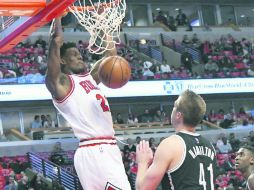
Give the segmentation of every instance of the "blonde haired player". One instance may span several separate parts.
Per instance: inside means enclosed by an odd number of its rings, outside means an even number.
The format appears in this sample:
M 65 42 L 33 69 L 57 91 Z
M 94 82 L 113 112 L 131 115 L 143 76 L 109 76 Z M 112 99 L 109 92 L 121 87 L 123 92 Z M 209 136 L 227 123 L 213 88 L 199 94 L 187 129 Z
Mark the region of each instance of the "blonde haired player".
M 154 157 L 148 142 L 146 141 L 142 141 L 136 146 L 138 169 L 136 183 L 137 190 L 155 190 L 166 173 L 171 186 L 169 189 L 176 190 L 215 190 L 214 183 L 217 174 L 216 153 L 214 147 L 210 142 L 201 135 L 196 133 L 195 130 L 196 126 L 201 122 L 206 111 L 206 104 L 202 97 L 189 90 L 185 90 L 178 98 L 175 102 L 171 115 L 171 123 L 177 133 L 176 134 L 164 139 L 157 148 Z
M 48 59 L 48 70 L 46 78 L 46 86 L 52 95 L 54 105 L 63 116 L 72 126 L 75 136 L 80 140 L 79 147 L 75 153 L 74 164 L 79 178 L 82 185 L 85 190 L 119 190 L 117 189 L 127 190 L 131 189 L 126 175 L 119 148 L 116 144 L 115 133 L 113 127 L 112 118 L 108 102 L 104 95 L 96 84 L 100 83 L 97 71 L 102 60 L 97 62 L 90 72 L 91 73 L 87 73 L 87 65 L 83 62 L 82 57 L 75 44 L 71 43 L 63 43 L 63 38 L 61 22 L 61 18 L 55 19 L 55 28 L 50 43 Z M 105 56 L 116 55 L 116 49 L 106 52 Z

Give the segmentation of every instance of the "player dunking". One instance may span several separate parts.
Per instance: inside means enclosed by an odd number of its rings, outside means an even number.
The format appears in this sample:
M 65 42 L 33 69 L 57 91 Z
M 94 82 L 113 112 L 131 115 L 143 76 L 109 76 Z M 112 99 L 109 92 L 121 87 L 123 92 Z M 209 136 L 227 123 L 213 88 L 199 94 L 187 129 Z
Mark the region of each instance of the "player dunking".
M 246 185 L 246 189 L 249 190 L 254 190 L 254 147 L 250 145 L 245 145 L 241 147 L 236 154 L 235 163 L 235 168 L 242 172 L 243 175 L 247 182 Z
M 203 99 L 198 95 L 191 91 L 187 90 L 181 94 L 175 102 L 173 110 L 171 114 L 171 122 L 177 133 L 163 140 L 158 147 L 155 153 L 154 157 L 147 141 L 143 141 L 138 145 L 136 150 L 137 156 L 138 170 L 136 184 L 137 190 L 155 190 L 161 181 L 166 172 L 168 175 L 168 180 L 170 180 L 171 188 L 173 190 L 214 190 L 214 180 L 215 178 L 214 171 L 216 167 L 216 152 L 210 142 L 200 135 L 195 132 L 195 128 L 201 121 L 206 111 L 206 105 Z
M 131 190 L 125 171 L 120 152 L 115 140 L 111 112 L 106 98 L 97 85 L 100 82 L 97 71 L 101 62 L 97 62 L 90 73 L 84 74 L 87 70 L 87 65 L 83 62 L 82 57 L 75 44 L 71 43 L 63 43 L 63 38 L 61 22 L 61 18 L 56 18 L 55 23 L 55 27 L 49 47 L 48 66 L 48 70 L 46 78 L 46 86 L 52 95 L 54 105 L 63 116 L 72 126 L 75 136 L 80 140 L 79 147 L 75 153 L 74 162 L 75 168 L 82 185 L 85 190 L 119 190 L 117 189 L 127 190 Z M 116 49 L 106 52 L 105 56 L 116 55 Z

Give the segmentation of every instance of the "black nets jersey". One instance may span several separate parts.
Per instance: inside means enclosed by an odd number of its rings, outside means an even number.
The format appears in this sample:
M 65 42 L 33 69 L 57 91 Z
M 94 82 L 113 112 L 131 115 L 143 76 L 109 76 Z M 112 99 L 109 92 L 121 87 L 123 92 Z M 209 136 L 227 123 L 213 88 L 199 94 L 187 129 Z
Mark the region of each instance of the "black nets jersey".
M 184 141 L 185 147 L 185 151 L 183 156 L 182 163 L 178 167 L 168 171 L 168 175 L 170 182 L 172 190 L 214 190 L 215 172 L 217 168 L 216 157 L 216 153 L 214 148 L 211 143 L 199 134 L 191 133 L 180 132 L 175 134 Z

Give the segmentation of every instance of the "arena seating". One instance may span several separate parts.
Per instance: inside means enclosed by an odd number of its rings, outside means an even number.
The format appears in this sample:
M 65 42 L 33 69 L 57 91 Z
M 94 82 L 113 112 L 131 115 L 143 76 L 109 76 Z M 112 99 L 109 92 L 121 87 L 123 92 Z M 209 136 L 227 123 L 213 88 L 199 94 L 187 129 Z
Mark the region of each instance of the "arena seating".
M 219 39 L 212 41 L 205 41 L 196 43 L 192 43 L 190 38 L 190 43 L 184 43 L 171 37 L 172 36 L 164 33 L 157 36 L 161 41 L 163 46 L 167 47 L 181 54 L 182 53 L 187 50 L 192 56 L 196 63 L 200 63 L 215 62 L 219 68 L 216 72 L 206 71 L 196 76 L 196 73 L 189 73 L 179 62 L 177 67 L 168 63 L 171 67 L 171 71 L 166 77 L 162 75 L 159 68 L 164 59 L 164 55 L 159 42 L 154 39 L 142 39 L 130 34 L 125 34 L 128 46 L 121 44 L 118 47 L 119 52 L 130 62 L 132 69 L 132 76 L 131 80 L 146 80 L 142 77 L 143 69 L 143 62 L 148 61 L 153 62 L 153 66 L 151 70 L 155 75 L 154 79 L 177 79 L 200 78 L 225 78 L 248 77 L 248 73 L 252 72 L 252 67 L 254 58 L 253 51 L 251 47 L 251 42 L 246 39 L 244 39 L 240 42 L 231 35 L 223 36 Z M 47 57 L 47 45 L 44 49 L 41 44 L 28 42 L 24 42 L 19 44 L 14 48 L 8 52 L 0 54 L 0 84 L 21 83 L 44 83 L 47 66 L 46 55 Z M 96 60 L 86 50 L 87 43 L 80 40 L 79 41 L 76 46 L 80 49 L 85 61 L 92 64 Z M 242 53 L 236 53 L 234 48 L 240 48 Z M 222 62 L 229 61 L 231 65 L 222 65 Z M 144 55 L 141 60 L 136 54 Z M 224 46 L 218 45 L 218 41 L 224 43 Z M 139 62 L 139 66 L 138 68 L 135 62 Z

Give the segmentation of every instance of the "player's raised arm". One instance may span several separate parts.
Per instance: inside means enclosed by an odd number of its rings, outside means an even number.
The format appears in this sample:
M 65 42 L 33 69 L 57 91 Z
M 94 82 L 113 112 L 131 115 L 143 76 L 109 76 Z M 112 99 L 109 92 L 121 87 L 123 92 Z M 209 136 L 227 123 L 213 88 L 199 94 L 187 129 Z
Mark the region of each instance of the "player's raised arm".
M 47 66 L 48 68 L 45 82 L 48 89 L 55 98 L 61 98 L 65 96 L 67 92 L 69 84 L 69 81 L 67 76 L 61 72 L 61 60 L 60 49 L 63 44 L 63 34 L 61 22 L 61 18 L 60 17 L 55 19 L 55 26 L 54 26 L 52 35 L 50 41 L 49 47 L 48 62 Z
M 152 159 L 151 150 L 149 147 L 149 143 L 145 141 L 141 141 L 139 145 L 137 146 L 136 151 L 136 158 L 138 166 L 138 169 L 136 181 L 136 189 L 139 190 L 155 190 L 159 185 L 163 177 L 168 170 L 172 168 L 171 164 L 176 160 L 180 160 L 182 156 L 183 152 L 182 143 L 180 139 L 174 136 L 172 136 L 162 141 L 156 150 L 154 157 Z M 150 164 L 151 160 L 152 162 L 150 166 Z

